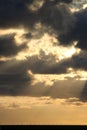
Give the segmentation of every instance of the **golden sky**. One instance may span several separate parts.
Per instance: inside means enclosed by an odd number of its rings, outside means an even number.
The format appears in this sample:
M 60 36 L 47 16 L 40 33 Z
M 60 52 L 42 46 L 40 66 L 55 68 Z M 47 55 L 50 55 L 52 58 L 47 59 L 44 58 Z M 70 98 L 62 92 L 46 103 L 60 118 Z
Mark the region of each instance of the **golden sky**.
M 87 123 L 87 103 L 83 103 L 78 100 L 78 98 L 62 99 L 53 99 L 49 97 L 42 97 L 38 98 L 32 97 L 1 97 L 0 100 L 1 105 L 0 108 L 0 124 L 11 125 L 18 125 L 22 124 L 27 125 L 33 125 L 37 124 L 38 125 L 86 125 Z M 9 103 L 8 101 L 9 99 Z M 22 103 L 21 101 L 22 99 Z M 2 102 L 3 100 L 3 104 Z

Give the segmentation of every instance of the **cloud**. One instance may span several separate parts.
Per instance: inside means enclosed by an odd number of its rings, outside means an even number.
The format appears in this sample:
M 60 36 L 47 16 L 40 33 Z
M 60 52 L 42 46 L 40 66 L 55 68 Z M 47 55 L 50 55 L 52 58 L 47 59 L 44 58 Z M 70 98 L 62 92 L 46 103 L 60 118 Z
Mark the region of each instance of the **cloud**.
M 22 96 L 23 95 L 38 97 L 45 96 L 49 96 L 53 98 L 66 98 L 75 97 L 79 98 L 84 87 L 85 81 L 77 80 L 74 79 L 70 80 L 57 80 L 57 79 L 53 81 L 50 80 L 48 76 L 46 81 L 42 80 L 43 81 L 38 81 L 35 83 L 34 84 L 35 80 L 32 76 L 26 74 L 26 73 L 17 74 L 11 73 L 13 74 L 1 74 L 0 77 L 0 95 L 18 95 Z M 49 79 L 49 84 L 48 82 Z M 40 78 L 42 78 L 41 76 Z M 51 82 L 53 83 L 50 83 Z
M 82 92 L 80 96 L 80 100 L 84 102 L 87 102 L 87 80 L 82 91 Z
M 0 56 L 5 57 L 10 57 L 15 55 L 24 49 L 28 47 L 27 46 L 26 43 L 22 43 L 24 44 L 18 46 L 17 44 L 16 46 L 16 42 L 14 38 L 15 36 L 15 34 L 9 34 L 5 35 L 1 35 L 0 38 Z
M 86 16 L 87 12 L 87 8 L 83 9 L 72 14 L 75 16 L 76 21 L 72 30 L 71 33 L 66 33 L 63 35 L 59 36 L 59 40 L 60 40 L 62 44 L 67 45 L 68 45 L 73 41 L 77 41 L 77 47 L 82 48 L 80 49 L 86 50 L 87 48 L 87 44 L 86 46 L 87 40 L 87 27 L 86 29 L 87 25 L 86 27 L 87 15 Z
M 15 88 L 15 89 L 9 87 L 9 91 L 8 95 L 8 97 L 6 93 L 5 98 L 3 94 L 0 96 L 0 108 L 15 108 L 13 109 L 20 108 L 31 108 L 35 106 L 43 106 L 47 105 L 47 106 L 52 104 L 59 105 L 68 106 L 66 105 L 73 106 L 79 106 L 86 105 L 87 107 L 86 99 L 85 102 L 80 98 L 80 96 L 84 87 L 85 81 L 78 81 L 74 80 L 70 81 L 65 81 L 65 80 L 63 81 L 57 81 L 51 86 L 46 86 L 46 84 L 42 82 L 40 82 L 34 85 L 25 87 L 26 86 Z M 4 85 L 3 87 L 6 89 Z M 11 92 L 10 90 L 11 88 L 12 90 Z M 71 86 L 70 84 L 71 82 Z M 14 89 L 14 93 L 13 92 Z M 5 90 L 4 91 L 5 93 Z
M 36 28 L 36 24 L 39 23 L 41 24 L 43 32 L 46 31 L 55 33 L 60 40 L 62 44 L 69 44 L 66 42 L 70 41 L 69 42 L 73 40 L 80 40 L 78 39 L 81 38 L 81 29 L 80 29 L 82 25 L 85 25 L 81 23 L 86 20 L 86 11 L 74 13 L 72 13 L 67 5 L 68 4 L 73 1 L 71 0 L 52 0 L 54 1 L 48 0 L 49 1 L 43 0 L 31 0 L 27 0 L 23 1 L 17 0 L 10 0 L 4 1 L 6 0 L 1 0 L 0 3 L 0 18 L 1 16 L 0 23 L 0 28 L 12 28 L 23 27 L 30 31 L 24 36 L 27 37 L 32 38 L 32 30 L 33 30 L 39 33 L 37 35 L 38 38 L 40 33 L 41 34 L 41 28 L 37 27 L 37 29 Z M 33 8 L 35 8 L 36 6 L 37 10 L 33 11 L 32 9 Z M 78 46 L 80 47 L 82 45 L 83 47 L 82 43 L 80 44 L 79 42 Z M 80 22 L 83 18 L 80 17 L 84 17 L 84 20 L 81 22 Z M 84 44 L 84 49 L 85 47 L 85 42 Z M 83 40 L 81 39 L 80 39 L 81 42 Z M 32 8 L 31 9 L 30 7 L 32 6 Z M 37 31 L 38 29 L 40 30 L 38 31 Z M 45 31 L 44 29 L 45 26 Z M 81 26 L 79 26 L 80 24 Z M 40 35 L 41 37 L 42 35 Z M 40 4 L 41 3 L 43 4 Z M 83 15 L 80 15 L 81 14 Z M 83 35 L 83 32 L 82 33 Z
M 1 74 L 6 73 L 19 73 L 24 72 L 28 70 L 30 70 L 34 73 L 41 74 L 65 74 L 69 73 L 68 70 L 70 68 L 72 68 L 76 70 L 87 70 L 86 63 L 87 60 L 86 55 L 87 55 L 86 52 L 82 51 L 78 54 L 74 54 L 71 58 L 67 58 L 59 61 L 60 62 L 56 62 L 55 55 L 51 54 L 47 55 L 45 53 L 43 54 L 42 55 L 42 51 L 39 56 L 37 55 L 30 56 L 26 57 L 26 60 L 18 60 L 14 59 L 5 61 L 2 62 L 1 60 L 0 65 L 0 72 Z
M 24 38 L 28 41 L 29 39 L 38 38 L 43 37 L 41 36 L 45 33 L 43 32 L 50 32 L 53 28 L 58 34 L 62 33 L 67 32 L 69 28 L 72 28 L 72 24 L 74 20 L 72 14 L 69 9 L 67 5 L 63 3 L 67 3 L 67 4 L 72 1 L 70 0 L 65 0 L 67 1 L 61 0 L 63 1 L 57 0 L 52 1 L 50 0 L 46 1 L 46 0 L 43 1 L 29 0 L 22 1 L 18 0 L 10 0 L 4 1 L 6 0 L 1 0 L 0 3 L 0 18 L 1 16 L 0 23 L 0 29 L 20 28 L 23 28 L 28 31 L 21 36 Z M 17 34 L 10 34 L 11 35 L 7 34 L 5 35 L 0 37 L 0 43 L 1 48 L 0 53 L 1 51 L 1 56 L 12 56 L 16 54 L 26 47 L 26 45 L 25 44 L 18 46 L 16 46 L 14 38 L 15 35 L 17 36 Z M 31 9 L 35 7 L 37 7 L 37 10 L 34 11 Z M 50 18 L 45 18 L 48 16 Z M 33 6 L 32 7 L 32 8 L 29 7 Z M 66 20 L 65 21 L 65 22 L 62 21 Z M 52 26 L 51 27 L 51 28 L 48 27 Z M 4 43 L 7 42 L 7 44 Z M 62 4 L 59 3 L 61 3 L 62 1 Z M 9 49 L 10 48 L 12 49 Z
M 87 60 L 86 55 L 87 57 L 87 52 L 86 51 L 82 51 L 78 54 L 74 54 L 71 58 L 67 58 L 59 61 L 60 62 L 53 62 L 53 65 L 51 61 L 51 65 L 49 61 L 49 64 L 48 62 L 44 65 L 43 63 L 43 70 L 40 72 L 38 73 L 51 74 L 64 74 L 68 73 L 68 68 L 72 68 L 76 70 L 85 70 L 86 72 L 87 68 L 87 65 L 86 67 Z
M 79 98 L 79 96 L 82 101 L 84 97 L 86 101 L 85 95 L 83 91 L 85 91 L 84 82 L 86 81 L 83 81 L 75 80 L 76 77 L 74 75 L 74 79 L 69 80 L 66 75 L 67 80 L 63 80 L 59 81 L 55 80 L 50 83 L 45 82 L 47 81 L 42 80 L 43 81 L 39 81 L 33 85 L 34 79 L 32 80 L 33 77 L 31 75 L 27 75 L 27 71 L 30 70 L 34 73 L 43 74 L 68 74 L 68 68 L 73 68 L 77 70 L 83 69 L 86 70 L 86 52 L 82 51 L 81 53 L 77 55 L 73 55 L 72 58 L 64 59 L 63 60 L 59 62 L 55 62 L 55 58 L 51 59 L 53 62 L 54 63 L 45 60 L 46 58 L 46 54 L 45 57 L 40 59 L 38 56 L 39 55 L 36 55 L 29 57 L 28 56 L 26 60 L 18 60 L 14 59 L 0 62 L 0 94 L 3 95 L 20 95 L 39 96 L 50 96 L 53 98 L 64 98 L 75 97 Z M 48 58 L 46 59 L 49 59 L 49 57 L 47 56 Z M 40 66 L 40 68 L 37 67 Z M 46 80 L 48 81 L 49 79 Z M 82 94 L 82 98 L 81 96 Z M 78 76 L 77 77 L 78 79 Z M 67 89 L 64 89 L 65 88 Z
M 61 2 L 60 0 L 54 0 L 54 1 L 48 0 L 48 1 L 44 0 L 43 1 L 42 0 L 41 1 L 39 0 L 36 1 L 36 0 L 32 0 L 32 1 L 31 0 L 26 0 L 24 1 L 24 0 L 22 0 L 20 1 L 20 0 L 16 0 L 14 1 L 14 0 L 7 0 L 7 1 L 3 0 L 0 1 L 0 7 L 1 9 L 0 9 L 0 17 L 2 18 L 0 19 L 0 26 L 1 28 L 12 28 L 13 27 L 14 28 L 14 27 L 19 27 L 22 26 L 28 29 L 28 28 L 30 29 L 30 28 L 34 28 L 35 26 L 34 26 L 37 23 L 41 21 L 44 21 L 45 22 L 44 20 L 44 17 L 45 19 L 47 18 L 45 18 L 47 13 L 48 14 L 49 13 L 49 18 L 48 17 L 49 21 L 48 21 L 48 24 L 52 25 L 55 28 L 55 25 L 56 27 L 59 28 L 59 26 L 57 27 L 57 23 L 54 22 L 56 21 L 55 19 L 55 16 L 58 16 L 56 17 L 57 18 L 57 22 L 59 21 L 60 24 L 60 22 L 57 17 L 61 17 L 61 20 L 63 20 L 63 16 L 67 23 L 68 21 L 67 18 L 65 19 L 65 17 L 67 17 L 71 15 L 69 12 L 68 9 L 66 9 L 66 7 L 64 6 L 63 7 L 60 5 L 60 7 L 56 7 L 57 2 L 58 4 L 62 2 L 62 3 L 67 3 L 67 4 L 70 3 L 72 0 L 62 0 Z M 31 9 L 37 7 L 37 10 L 34 11 Z M 53 23 L 49 23 L 49 21 L 52 19 L 53 20 Z M 67 25 L 64 26 L 63 27 L 67 28 Z M 40 5 L 41 2 L 42 2 L 43 4 Z M 51 17 L 51 13 L 52 15 L 55 15 Z M 32 8 L 30 8 L 32 6 Z M 47 23 L 47 20 L 46 20 Z M 56 12 L 56 11 L 58 11 Z M 64 12 L 66 12 L 64 13 Z M 55 14 L 55 13 L 57 13 Z M 66 15 L 64 16 L 64 15 Z M 62 21 L 62 22 L 64 22 Z M 63 24 L 64 25 L 64 23 Z M 63 9 L 64 8 L 64 9 Z M 63 10 L 63 11 L 62 10 Z M 71 17 L 70 17 L 71 18 Z M 72 21 L 72 20 L 71 20 Z M 62 26 L 61 27 L 62 27 Z
M 45 107 L 49 106 L 49 107 L 53 106 L 57 107 L 60 106 L 65 107 L 67 106 L 71 108 L 74 107 L 82 107 L 80 106 L 86 107 L 87 105 L 87 103 L 81 102 L 78 98 L 72 97 L 74 98 L 62 99 L 54 99 L 48 96 L 49 97 L 44 96 L 40 97 L 36 97 L 22 96 L 15 96 L 17 97 L 13 96 L 4 96 L 6 97 L 0 96 L 0 102 L 1 106 L 0 104 L 0 110 L 1 108 L 6 109 L 10 109 L 25 108 L 32 109 L 34 107 L 38 107 L 36 106 L 40 107 L 44 107 L 45 105 Z
M 31 83 L 33 79 L 33 76 L 32 75 L 28 73 L 28 69 L 25 67 L 27 66 L 23 67 L 23 64 L 24 66 L 23 61 L 19 61 L 14 59 L 11 60 L 3 61 L 0 62 L 1 69 L 0 67 L 0 95 L 26 95 L 27 90 L 25 89 L 28 88 Z
M 32 77 L 26 73 L 22 73 L 20 74 L 5 74 L 1 75 L 0 73 L 0 95 L 25 95 L 25 91 L 27 87 L 28 86 L 29 86 L 32 80 Z
M 78 54 L 75 54 L 70 58 L 63 59 L 57 62 L 55 56 L 56 55 L 51 54 L 47 55 L 42 51 L 41 50 L 40 55 L 34 55 L 26 57 L 26 59 L 24 60 L 10 59 L 12 60 L 2 61 L 0 63 L 0 74 L 11 73 L 21 73 L 21 72 L 23 73 L 29 70 L 30 70 L 35 74 L 67 74 L 69 73 L 68 69 L 71 68 L 74 70 L 78 71 L 79 70 L 87 70 L 86 62 L 87 60 L 86 55 L 87 55 L 86 51 L 82 51 Z
M 61 2 L 60 2 L 57 4 L 55 4 L 55 1 L 51 2 L 47 1 L 48 2 L 45 2 L 41 8 L 40 8 L 38 12 L 39 14 L 40 19 L 42 24 L 46 26 L 48 28 L 50 29 L 48 30 L 54 30 L 54 33 L 57 33 L 57 35 L 63 34 L 69 32 L 73 27 L 74 21 L 74 17 L 66 4 L 61 4 Z M 67 2 L 69 1 L 64 1 Z M 63 0 L 62 2 L 64 2 Z
M 61 61 L 58 64 L 56 68 L 59 69 L 60 66 L 62 71 L 62 68 L 64 68 L 64 70 L 66 70 L 67 71 L 68 68 L 72 68 L 76 70 L 85 70 L 85 71 L 87 70 L 86 63 L 87 62 L 87 58 L 86 58 L 87 52 L 86 51 L 81 51 L 79 54 L 74 54 L 71 58 L 68 58 Z M 57 67 L 58 67 L 58 68 Z
M 46 105 L 49 101 L 51 103 L 54 101 L 49 97 L 36 97 L 22 96 L 15 96 L 17 97 L 13 96 L 5 96 L 3 99 L 3 96 L 0 96 L 0 105 L 1 103 L 0 108 L 3 108 L 8 109 L 6 108 L 10 109 L 25 108 L 31 109 L 32 107 L 37 106 L 41 106 Z M 8 101 L 9 99 L 9 103 Z
M 41 76 L 40 74 L 40 76 L 41 80 L 37 80 L 37 78 L 35 79 L 36 78 L 31 76 L 33 75 L 27 74 L 28 70 L 32 70 L 35 74 L 35 72 L 37 73 L 50 72 L 52 70 L 47 71 L 49 67 L 49 64 L 48 66 L 44 66 L 44 60 L 43 63 L 41 59 L 41 61 L 39 61 L 37 56 L 33 56 L 28 59 L 29 60 L 24 60 L 20 61 L 13 59 L 15 60 L 12 60 L 0 62 L 0 95 L 6 95 L 27 96 L 39 97 L 44 96 L 49 96 L 53 98 L 71 98 L 75 97 L 80 99 L 82 102 L 84 98 L 86 102 L 85 94 L 86 96 L 85 89 L 85 80 L 75 80 L 75 77 L 72 79 L 71 80 L 67 78 L 67 80 L 63 80 L 55 79 L 57 80 L 49 79 L 49 77 L 45 77 L 45 75 L 43 76 L 47 79 L 45 80 L 43 80 Z M 66 69 L 67 67 L 67 63 L 69 64 L 72 62 L 70 60 L 69 63 L 68 63 L 68 59 L 65 63 L 62 63 L 62 61 L 60 66 L 63 68 L 62 66 L 64 66 Z M 61 71 L 59 66 L 58 70 L 60 70 L 61 73 L 65 73 L 64 72 L 61 68 Z M 37 70 L 39 64 L 42 68 L 38 69 Z M 58 71 L 53 71 L 57 73 L 60 72 Z M 54 70 L 54 68 L 52 69 Z M 54 76 L 55 78 L 55 75 Z M 38 82 L 35 82 L 36 81 Z
M 28 90 L 32 81 L 33 77 L 29 74 L 27 74 L 27 73 L 30 68 L 35 69 L 39 66 L 37 65 L 40 64 L 37 60 L 36 58 L 38 57 L 34 57 L 33 59 L 33 57 L 29 60 L 21 60 L 23 61 L 19 60 L 21 61 L 14 59 L 5 61 L 1 61 L 0 64 L 0 95 L 26 95 L 28 94 L 29 96 L 30 91 Z M 35 65 L 33 62 L 34 58 L 35 59 L 36 67 L 34 67 Z
M 86 106 L 87 104 L 85 103 L 81 100 L 79 98 L 73 97 L 74 98 L 69 98 L 65 100 L 64 104 L 67 105 L 80 106 Z
M 36 17 L 33 13 L 29 11 L 26 5 L 28 4 L 32 4 L 33 0 L 31 1 L 32 0 L 27 0 L 23 1 L 17 0 L 13 1 L 15 0 L 10 0 L 4 1 L 6 0 L 1 0 L 0 3 L 0 18 L 1 16 L 0 23 L 0 27 L 3 28 L 8 28 L 20 26 L 27 26 L 32 27 L 35 21 L 36 21 Z

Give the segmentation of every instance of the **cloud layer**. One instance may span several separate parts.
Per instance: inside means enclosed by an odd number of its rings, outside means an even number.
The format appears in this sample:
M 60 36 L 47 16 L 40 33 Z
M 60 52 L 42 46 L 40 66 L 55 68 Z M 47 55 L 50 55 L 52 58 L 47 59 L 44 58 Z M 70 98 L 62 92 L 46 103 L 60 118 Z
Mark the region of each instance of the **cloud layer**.
M 27 46 L 24 42 L 22 45 L 17 46 L 16 43 L 15 38 L 14 40 L 15 34 L 7 34 L 9 35 L 4 35 L 0 36 L 0 56 L 5 57 L 10 57 L 15 55 L 19 52 L 26 48 L 27 48 Z
M 63 86 L 62 85 L 63 81 L 60 83 L 59 81 L 53 82 L 53 86 L 52 86 L 48 88 L 46 84 L 43 82 L 32 85 L 34 82 L 31 75 L 26 73 L 30 70 L 35 74 L 68 74 L 69 72 L 69 68 L 72 68 L 74 70 L 82 70 L 87 71 L 87 65 L 86 67 L 87 60 L 86 55 L 87 57 L 86 35 L 87 35 L 86 31 L 87 15 L 86 17 L 87 10 L 86 8 L 73 13 L 69 8 L 69 4 L 72 3 L 72 0 L 36 0 L 1 0 L 0 3 L 0 18 L 1 16 L 0 23 L 0 67 L 0 94 L 3 95 L 24 95 L 39 96 L 43 95 L 50 96 L 53 98 L 62 98 L 74 97 L 80 97 L 81 100 L 82 100 L 84 96 L 86 100 L 85 92 L 84 92 L 86 87 L 83 84 L 84 88 L 82 92 L 82 88 L 78 83 L 79 89 L 76 85 L 77 83 L 76 79 L 74 85 L 73 81 L 71 86 L 68 86 L 69 80 L 65 81 L 65 85 Z M 55 38 L 57 43 L 53 42 L 53 47 L 62 46 L 66 46 L 68 50 L 69 48 L 67 47 L 73 45 L 74 49 L 80 49 L 80 53 L 75 53 L 70 57 L 64 58 L 60 60 L 57 61 L 58 57 L 59 56 L 52 53 L 47 53 L 41 45 L 37 53 L 32 55 L 32 51 L 30 49 L 31 43 L 32 45 L 34 41 L 34 40 L 41 39 L 42 37 L 46 32 L 51 38 L 51 36 Z M 24 31 L 21 35 L 21 32 L 16 32 L 6 33 L 6 30 L 13 29 L 17 29 L 21 30 L 21 27 Z M 29 55 L 23 59 L 19 60 L 18 61 L 17 56 L 19 56 L 19 52 L 21 56 L 26 53 Z M 62 87 L 66 87 L 67 88 L 65 92 L 65 94 L 64 95 L 62 91 Z M 18 44 L 17 42 L 19 39 L 19 43 L 21 38 L 21 44 Z M 73 90 L 72 86 L 74 86 L 76 90 Z M 6 34 L 2 34 L 2 29 L 5 33 Z M 77 41 L 76 45 L 72 44 Z M 81 91 L 76 92 L 81 88 Z M 36 42 L 37 44 L 37 49 L 38 47 L 38 42 Z M 44 47 L 46 43 L 44 41 Z M 82 93 L 81 98 L 80 96 Z M 32 46 L 33 49 L 33 44 Z M 50 49 L 50 44 L 49 47 Z

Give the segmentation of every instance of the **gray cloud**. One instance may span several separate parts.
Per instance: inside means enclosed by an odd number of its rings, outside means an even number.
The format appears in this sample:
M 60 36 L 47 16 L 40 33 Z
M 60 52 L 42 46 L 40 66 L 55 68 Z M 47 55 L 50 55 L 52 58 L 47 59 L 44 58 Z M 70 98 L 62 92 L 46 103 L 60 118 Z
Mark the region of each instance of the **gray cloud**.
M 5 28 L 3 29 L 10 28 L 18 28 L 23 27 L 27 29 L 28 30 L 29 28 L 29 32 L 23 35 L 25 36 L 22 37 L 27 38 L 40 38 L 43 34 L 45 31 L 50 32 L 52 29 L 56 31 L 58 34 L 66 32 L 70 29 L 68 28 L 72 28 L 74 20 L 74 18 L 67 5 L 65 4 L 60 5 L 61 1 L 63 3 L 67 3 L 67 4 L 72 1 L 70 0 L 65 0 L 67 1 L 61 0 L 63 1 L 57 0 L 52 0 L 54 1 L 48 0 L 49 1 L 44 0 L 42 6 L 38 7 L 37 4 L 36 0 L 20 0 L 10 0 L 4 1 L 6 0 L 1 0 L 0 3 L 0 18 L 1 16 L 0 23 L 0 28 Z M 1 35 L 0 40 L 0 55 L 3 56 L 11 56 L 16 54 L 22 50 L 22 49 L 26 47 L 24 44 L 18 47 L 15 45 L 14 36 L 16 34 L 10 34 L 10 38 L 7 33 L 7 35 L 3 36 L 3 39 Z M 38 10 L 32 11 L 32 9 L 28 7 L 32 6 L 30 5 L 35 6 L 36 4 Z M 40 30 L 38 26 L 36 29 L 36 24 L 39 23 L 41 24 L 41 27 Z M 38 0 L 40 4 L 41 1 Z M 35 31 L 35 35 L 34 33 Z M 7 45 L 6 43 L 7 41 Z M 49 28 L 50 27 L 52 28 Z M 41 31 L 42 30 L 44 31 Z M 9 49 L 10 48 L 12 49 Z
M 3 61 L 0 62 L 0 95 L 25 95 L 26 91 L 27 93 L 26 89 L 29 85 L 30 87 L 31 81 L 32 83 L 33 77 L 29 74 L 27 73 L 28 69 L 25 67 L 27 66 L 23 67 L 23 64 L 24 66 L 23 61 L 19 61 L 14 59 L 11 60 Z
M 87 41 L 87 14 L 86 16 L 87 12 L 87 8 L 85 9 L 83 9 L 79 11 L 74 13 L 73 15 L 75 16 L 76 21 L 72 30 L 70 31 L 72 32 L 66 33 L 64 34 L 59 36 L 59 40 L 62 42 L 60 43 L 64 45 L 68 45 L 73 41 L 77 41 L 77 47 L 78 47 L 84 50 L 87 50 L 87 43 L 86 45 Z
M 34 28 L 34 25 L 38 22 L 43 21 L 45 25 L 45 23 L 51 24 L 50 25 L 54 28 L 55 28 L 59 29 L 64 27 L 64 31 L 67 27 L 68 29 L 68 26 L 72 20 L 72 19 L 72 17 L 70 12 L 67 6 L 66 8 L 66 5 L 60 6 L 62 5 L 56 6 L 56 4 L 58 4 L 62 2 L 63 3 L 67 3 L 67 4 L 73 0 L 61 0 L 63 1 L 57 0 L 52 0 L 54 1 L 48 0 L 49 1 L 44 0 L 44 4 L 40 7 L 37 8 L 39 9 L 33 12 L 31 8 L 27 8 L 32 5 L 34 6 L 35 3 L 38 3 L 34 0 L 24 0 L 26 1 L 20 0 L 22 1 L 18 0 L 10 0 L 4 1 L 6 0 L 1 0 L 0 3 L 0 18 L 1 16 L 0 23 L 0 27 L 3 28 L 8 28 L 15 27 L 20 26 L 18 27 L 23 26 L 29 28 Z M 64 25 L 63 19 L 65 19 L 66 21 L 66 25 Z M 68 19 L 67 21 L 68 15 L 71 19 L 70 22 Z M 61 27 L 57 24 L 60 23 L 61 23 Z M 55 15 L 57 19 L 55 21 Z M 40 4 L 41 1 L 38 0 Z M 49 16 L 49 18 L 47 18 L 45 17 Z M 62 23 L 60 22 L 61 19 Z M 59 18 L 58 17 L 60 17 L 60 21 Z M 54 22 L 57 21 L 57 23 Z M 66 16 L 67 18 L 65 18 Z M 48 14 L 50 15 L 47 15 Z M 51 20 L 53 21 L 50 21 Z
M 3 85 L 0 84 L 0 95 L 5 95 L 20 96 L 25 96 L 40 97 L 44 96 L 46 97 L 50 96 L 52 98 L 66 99 L 73 98 L 78 98 L 78 100 L 82 102 L 86 102 L 87 100 L 87 98 L 85 90 L 86 89 L 85 86 L 85 81 L 69 80 L 61 80 L 63 81 L 59 81 L 53 82 L 55 83 L 51 86 L 48 86 L 44 83 L 46 82 L 40 82 L 42 83 L 38 82 L 37 84 L 33 85 L 32 85 L 28 82 L 20 82 L 18 85 L 17 83 L 13 84 L 8 84 L 8 81 L 6 86 L 5 84 Z M 71 101 L 67 101 L 71 103 L 74 102 L 75 102 L 76 105 L 79 105 L 77 101 L 75 101 L 69 100 Z
M 38 11 L 41 22 L 44 26 L 45 23 L 45 26 L 50 27 L 55 31 L 53 32 L 58 34 L 56 35 L 60 35 L 60 34 L 62 35 L 68 32 L 71 32 L 69 31 L 73 28 L 74 24 L 74 20 L 75 22 L 73 14 L 71 12 L 66 4 L 61 4 L 59 3 L 64 2 L 63 0 L 57 4 L 54 2 L 56 1 L 50 2 L 49 1 L 44 3 L 42 7 L 43 8 L 38 9 L 40 10 Z M 66 0 L 65 2 L 67 2 Z
M 36 55 L 29 57 L 27 57 L 27 60 L 23 63 L 24 65 L 23 64 L 24 68 L 26 68 L 32 70 L 33 73 L 46 74 L 62 74 L 66 73 L 64 74 L 68 73 L 68 68 L 72 68 L 76 70 L 83 70 L 87 71 L 87 57 L 86 59 L 87 55 L 87 52 L 86 51 L 82 51 L 78 54 L 74 54 L 71 58 L 64 59 L 58 62 L 56 62 L 55 57 L 55 56 L 51 54 L 47 55 L 44 54 L 46 53 L 42 54 L 42 53 L 40 54 L 41 58 L 40 58 Z M 20 66 L 20 64 L 18 65 Z M 18 67 L 20 68 L 22 67 Z
M 27 29 L 35 29 L 35 27 L 36 23 L 40 22 L 42 24 L 42 28 L 44 25 L 47 29 L 44 31 L 50 30 L 47 32 L 53 31 L 53 33 L 56 33 L 58 38 L 59 39 L 61 44 L 66 45 L 67 45 L 73 41 L 78 41 L 78 42 L 77 46 L 83 49 L 86 49 L 86 18 L 87 20 L 86 15 L 87 9 L 82 10 L 78 12 L 72 13 L 67 5 L 69 3 L 73 1 L 71 0 L 47 0 L 49 1 L 43 0 L 43 5 L 39 7 L 39 5 L 37 7 L 37 3 L 35 0 L 27 0 L 23 1 L 17 0 L 10 0 L 4 1 L 6 0 L 1 0 L 0 3 L 0 18 L 1 16 L 0 23 L 0 28 L 11 28 L 15 27 L 16 28 L 21 26 Z M 37 8 L 38 8 L 36 11 L 32 11 L 32 9 L 27 7 L 31 6 L 36 6 L 33 4 L 36 4 Z M 26 35 L 26 37 L 30 37 L 32 36 L 32 32 L 31 31 L 31 35 Z M 40 4 L 41 1 L 38 0 Z M 37 28 L 36 31 L 38 30 Z M 39 33 L 40 29 L 38 32 Z M 37 37 L 39 36 L 38 34 Z
M 0 38 L 0 56 L 10 57 L 11 56 L 15 55 L 19 52 L 26 48 L 27 48 L 27 47 L 26 43 L 24 43 L 21 45 L 17 46 L 14 38 L 15 34 L 8 34 L 6 35 L 1 35 Z
M 82 91 L 80 95 L 80 100 L 84 102 L 87 102 L 87 80 Z
M 41 58 L 38 57 L 38 55 L 34 55 L 29 57 L 25 57 L 28 59 L 24 60 L 21 60 L 21 61 L 14 59 L 2 62 L 1 60 L 0 64 L 0 72 L 1 74 L 6 73 L 14 73 L 18 72 L 19 73 L 24 72 L 28 70 L 30 70 L 34 73 L 45 74 L 59 74 L 68 73 L 67 69 L 71 67 L 72 68 L 78 70 L 76 69 L 80 70 L 79 69 L 83 70 L 87 70 L 87 65 L 86 67 L 87 59 L 86 57 L 87 53 L 86 51 L 82 51 L 80 54 L 76 54 L 74 55 L 70 58 L 64 59 L 58 62 L 55 61 L 55 56 L 51 54 L 47 55 L 46 56 L 44 52 L 44 55 L 40 54 L 40 56 Z
M 6 0 L 1 0 L 0 3 L 0 18 L 1 16 L 0 23 L 0 27 L 3 28 L 8 28 L 15 27 L 23 25 L 24 26 L 29 26 L 29 27 L 33 26 L 33 24 L 36 20 L 37 19 L 35 15 L 31 12 L 29 11 L 26 5 L 27 4 L 32 4 L 33 0 L 31 1 L 32 0 L 27 0 L 23 1 L 17 0 L 13 1 L 15 0 L 10 0 L 4 1 Z
M 37 83 L 33 84 L 32 83 L 34 82 L 34 78 L 33 81 L 31 76 L 27 76 L 25 72 L 25 75 L 24 73 L 22 74 L 6 74 L 0 75 L 0 95 L 9 95 L 24 96 L 22 95 L 27 96 L 39 97 L 44 96 L 49 96 L 53 98 L 71 98 L 75 97 L 80 99 L 82 102 L 84 98 L 86 100 L 84 92 L 83 92 L 85 88 L 85 81 L 77 80 L 74 79 L 70 80 L 60 80 L 52 81 L 53 83 L 52 85 L 48 85 L 47 86 L 46 81 L 38 81 Z
M 86 51 L 82 51 L 78 54 L 74 54 L 71 58 L 64 59 L 59 62 L 55 62 L 55 60 L 51 59 L 52 60 L 51 62 L 51 63 L 49 62 L 44 63 L 43 66 L 43 70 L 37 72 L 40 72 L 38 73 L 51 74 L 57 74 L 68 73 L 67 69 L 70 68 L 72 68 L 78 70 L 85 70 L 86 72 L 87 68 L 87 63 L 86 65 L 87 61 L 87 52 Z M 51 58 L 51 55 L 50 56 Z M 53 62 L 52 61 L 54 62 L 52 63 Z
M 83 81 L 79 80 L 75 80 L 75 78 L 70 80 L 71 79 L 63 80 L 55 80 L 51 82 L 53 82 L 52 85 L 47 85 L 45 81 L 38 81 L 37 83 L 33 84 L 32 84 L 34 81 L 33 77 L 31 75 L 27 75 L 26 71 L 27 72 L 30 68 L 33 72 L 40 73 L 46 73 L 51 71 L 51 70 L 53 66 L 53 73 L 64 73 L 64 70 L 61 68 L 65 67 L 65 71 L 67 68 L 67 64 L 68 62 L 68 66 L 72 65 L 71 60 L 63 60 L 60 64 L 59 62 L 59 67 L 58 67 L 58 63 L 54 63 L 56 64 L 56 70 L 54 64 L 50 69 L 48 64 L 46 67 L 46 63 L 38 58 L 37 56 L 31 56 L 33 57 L 28 57 L 28 59 L 26 60 L 20 61 L 13 59 L 15 60 L 3 61 L 5 62 L 0 62 L 0 95 L 21 95 L 19 96 L 26 95 L 36 97 L 45 96 L 49 96 L 53 98 L 71 98 L 75 97 L 79 99 L 79 100 L 83 102 L 84 100 L 85 102 L 87 101 L 86 96 L 86 86 L 87 86 L 84 80 Z M 77 56 L 76 59 L 75 64 L 77 60 Z M 40 66 L 40 69 L 37 67 Z
M 28 76 L 27 73 L 22 73 L 20 74 L 5 74 L 1 75 L 0 73 L 0 95 L 24 95 L 25 91 L 27 87 L 28 86 L 29 86 L 32 80 L 32 78 L 29 74 Z

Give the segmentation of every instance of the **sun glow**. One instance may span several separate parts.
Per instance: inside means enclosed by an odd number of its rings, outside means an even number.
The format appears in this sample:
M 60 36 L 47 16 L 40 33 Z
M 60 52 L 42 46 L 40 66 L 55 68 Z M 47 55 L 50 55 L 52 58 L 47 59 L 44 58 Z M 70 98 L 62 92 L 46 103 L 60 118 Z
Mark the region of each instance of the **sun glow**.
M 70 57 L 75 53 L 76 53 L 76 51 L 75 47 L 72 46 L 71 48 L 66 50 L 64 53 L 65 58 L 69 58 Z

